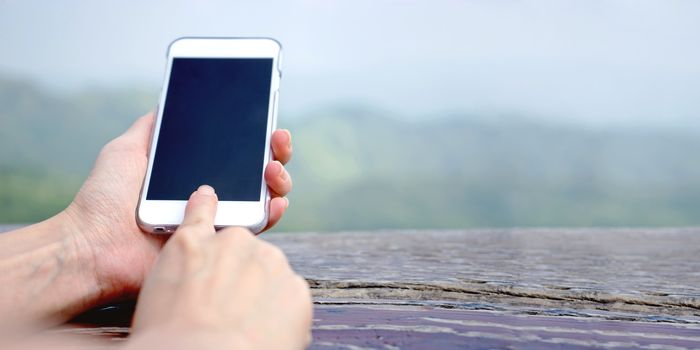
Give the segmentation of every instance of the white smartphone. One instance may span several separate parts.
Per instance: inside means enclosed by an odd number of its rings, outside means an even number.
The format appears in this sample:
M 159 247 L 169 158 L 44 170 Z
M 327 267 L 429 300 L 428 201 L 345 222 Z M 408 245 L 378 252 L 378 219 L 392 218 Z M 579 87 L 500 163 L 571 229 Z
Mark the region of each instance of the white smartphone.
M 187 199 L 202 184 L 211 185 L 216 190 L 219 201 L 214 227 L 243 226 L 257 233 L 267 225 L 270 196 L 262 174 L 271 157 L 270 141 L 272 132 L 276 127 L 278 91 L 281 74 L 281 45 L 271 38 L 182 38 L 171 43 L 168 50 L 166 73 L 150 147 L 148 166 L 136 213 L 138 225 L 145 231 L 155 233 L 172 233 L 182 222 Z

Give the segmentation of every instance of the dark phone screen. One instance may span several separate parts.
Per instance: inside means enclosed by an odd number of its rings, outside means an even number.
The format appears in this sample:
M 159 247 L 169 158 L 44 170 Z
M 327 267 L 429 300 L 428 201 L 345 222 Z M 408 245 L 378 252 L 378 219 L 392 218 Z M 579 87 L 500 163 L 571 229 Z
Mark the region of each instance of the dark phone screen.
M 229 201 L 260 201 L 262 177 L 270 92 L 273 59 L 269 58 L 175 58 L 172 65 L 160 130 L 147 196 L 147 200 L 186 200 L 202 183 L 214 187 L 220 200 Z

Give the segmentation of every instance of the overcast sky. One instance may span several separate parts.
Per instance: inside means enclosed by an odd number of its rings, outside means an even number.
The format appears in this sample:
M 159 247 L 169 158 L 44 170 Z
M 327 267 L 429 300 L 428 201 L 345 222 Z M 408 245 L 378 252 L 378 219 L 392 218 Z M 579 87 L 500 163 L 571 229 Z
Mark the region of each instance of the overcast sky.
M 514 114 L 599 125 L 649 125 L 682 126 L 697 123 L 700 118 L 700 1 L 494 1 L 436 1 L 318 0 L 296 1 L 50 1 L 0 0 L 0 73 L 28 77 L 44 85 L 63 90 L 74 90 L 96 85 L 115 86 L 143 85 L 159 89 L 162 78 L 167 43 L 180 36 L 272 36 L 284 45 L 284 75 L 281 94 L 282 111 L 293 116 L 336 103 L 374 105 L 406 115 L 443 115 L 447 111 L 494 114 Z

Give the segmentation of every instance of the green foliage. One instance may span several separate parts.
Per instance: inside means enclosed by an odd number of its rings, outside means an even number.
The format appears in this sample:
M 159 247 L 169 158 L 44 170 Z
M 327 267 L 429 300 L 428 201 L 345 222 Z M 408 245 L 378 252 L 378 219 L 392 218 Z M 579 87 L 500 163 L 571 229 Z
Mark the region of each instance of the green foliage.
M 596 130 L 532 122 L 515 118 L 492 119 L 461 115 L 420 122 L 407 122 L 387 113 L 367 109 L 335 108 L 293 121 L 280 115 L 280 123 L 293 131 L 295 154 L 289 168 L 295 180 L 289 211 L 277 230 L 325 230 L 399 228 L 446 228 L 532 226 L 668 226 L 700 224 L 700 146 L 700 138 L 691 132 L 671 131 Z M 139 115 L 150 109 L 156 100 L 153 93 L 135 90 L 96 90 L 77 96 L 60 97 L 48 94 L 25 82 L 0 79 L 0 222 L 29 222 L 39 220 L 59 210 L 70 201 L 102 145 L 121 132 Z

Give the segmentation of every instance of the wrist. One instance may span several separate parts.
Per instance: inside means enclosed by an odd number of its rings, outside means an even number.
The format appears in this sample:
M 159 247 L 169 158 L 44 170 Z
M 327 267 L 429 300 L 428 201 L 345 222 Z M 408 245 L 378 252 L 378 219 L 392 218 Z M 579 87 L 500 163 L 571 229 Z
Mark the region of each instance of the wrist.
M 13 288 L 0 289 L 0 314 L 13 314 L 17 316 L 11 320 L 3 320 L 0 315 L 0 321 L 11 321 L 17 324 L 25 324 L 41 326 L 64 322 L 90 307 L 95 306 L 101 297 L 102 291 L 95 279 L 91 264 L 93 260 L 90 252 L 82 249 L 80 239 L 73 234 L 74 230 L 69 216 L 62 212 L 44 221 L 0 236 L 0 246 L 4 247 L 0 253 L 0 270 L 5 272 L 0 276 L 0 285 L 13 286 Z
M 90 237 L 93 233 L 95 228 L 86 224 L 85 218 L 80 216 L 78 211 L 75 210 L 73 202 L 68 207 L 49 220 L 56 220 L 63 239 L 70 242 L 69 248 L 74 256 L 83 265 L 83 272 L 82 279 L 85 284 L 90 285 L 98 291 L 98 296 L 94 301 L 95 304 L 100 303 L 103 295 L 109 293 L 108 289 L 101 280 L 98 270 L 98 264 L 97 253 Z
M 71 203 L 68 207 L 54 217 L 61 222 L 60 226 L 64 236 L 70 238 L 72 248 L 77 259 L 81 261 L 84 267 L 84 283 L 91 285 L 98 291 L 97 296 L 89 302 L 94 306 L 105 303 L 112 299 L 120 293 L 111 272 L 105 268 L 104 258 L 108 256 L 109 249 L 106 246 L 105 242 L 101 241 L 99 237 L 104 237 L 105 229 L 99 226 L 99 221 L 91 219 L 91 215 L 77 207 L 75 203 Z
M 60 214 L 65 216 L 66 228 L 75 238 L 75 246 L 90 271 L 90 278 L 98 287 L 100 291 L 99 304 L 118 298 L 137 296 L 146 274 L 150 269 L 167 237 L 163 236 L 153 236 L 142 232 L 136 224 L 135 219 L 129 220 L 123 219 L 133 214 L 133 210 L 123 210 L 119 207 L 116 212 L 105 209 L 97 212 L 94 207 L 81 205 L 79 201 L 74 201 Z
M 66 272 L 71 273 L 71 277 L 74 283 L 73 288 L 80 287 L 75 294 L 77 310 L 76 314 L 82 312 L 99 305 L 105 302 L 105 298 L 110 292 L 108 287 L 102 282 L 98 273 L 98 265 L 96 252 L 90 243 L 88 232 L 90 228 L 84 225 L 80 219 L 73 214 L 69 207 L 60 212 L 49 220 L 54 228 L 57 238 L 64 242 L 65 256 L 69 257 L 70 263 Z

